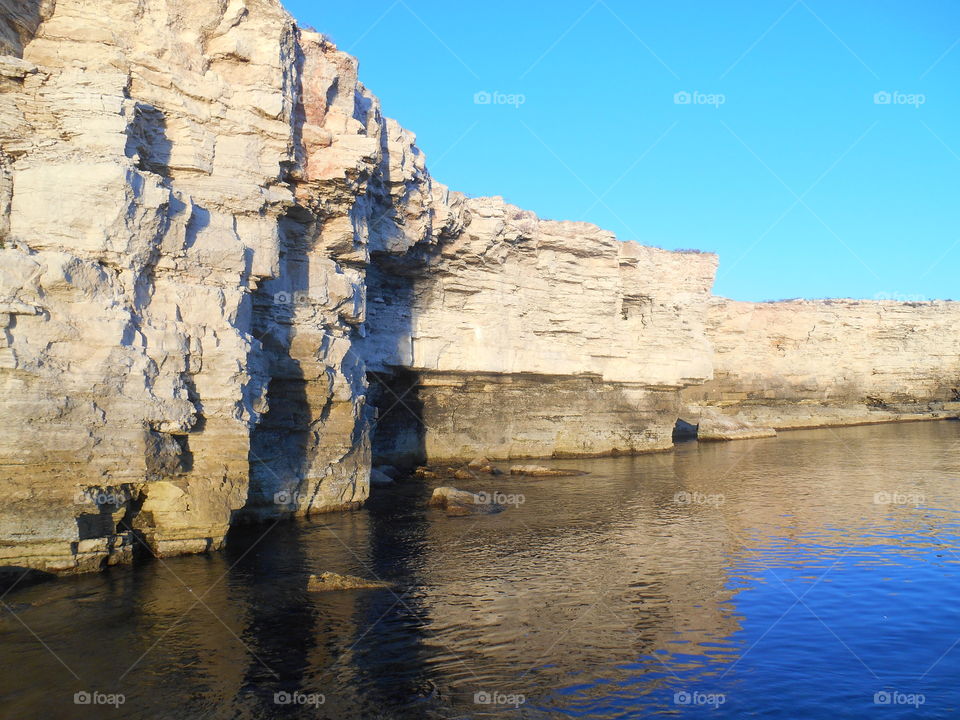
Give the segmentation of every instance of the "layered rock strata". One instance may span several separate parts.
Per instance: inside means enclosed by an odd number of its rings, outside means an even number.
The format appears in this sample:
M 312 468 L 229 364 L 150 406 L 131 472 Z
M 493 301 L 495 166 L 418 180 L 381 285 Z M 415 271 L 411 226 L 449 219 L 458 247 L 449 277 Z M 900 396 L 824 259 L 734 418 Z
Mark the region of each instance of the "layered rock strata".
M 371 373 L 371 394 L 381 413 L 376 452 L 379 459 L 395 463 L 485 455 L 492 458 L 592 455 L 669 449 L 683 386 L 704 382 L 711 374 L 710 350 L 702 322 L 717 263 L 716 255 L 670 252 L 618 241 L 612 234 L 588 224 L 546 221 L 494 198 L 470 199 L 462 205 L 467 219 L 461 232 L 419 252 L 374 255 L 369 280 L 367 335 L 357 345 Z
M 262 279 L 278 272 L 278 221 L 293 200 L 283 176 L 294 160 L 291 136 L 296 45 L 292 25 L 278 7 L 262 2 L 254 13 L 238 2 L 212 9 L 191 4 L 117 2 L 104 9 L 74 0 L 59 0 L 30 38 L 30 26 L 19 25 L 23 57 L 3 57 L 0 136 L 7 200 L 0 261 L 0 323 L 6 330 L 0 357 L 3 417 L 14 430 L 0 440 L 0 470 L 6 497 L 0 515 L 4 564 L 62 571 L 126 559 L 136 539 L 144 539 L 158 555 L 217 548 L 247 495 L 249 434 L 264 406 L 268 378 L 259 344 L 251 333 L 252 293 Z M 25 14 L 38 3 L 7 2 Z
M 111 3 L 109 9 L 78 0 L 3 0 L 0 69 L 0 348 L 0 411 L 8 430 L 0 439 L 0 565 L 68 572 L 129 560 L 136 548 L 161 555 L 218 548 L 231 524 L 244 517 L 262 518 L 355 506 L 367 498 L 370 448 L 365 369 L 351 349 L 351 336 L 364 321 L 366 245 L 370 235 L 427 237 L 416 192 L 431 192 L 412 138 L 382 116 L 377 102 L 356 80 L 357 63 L 313 33 L 300 32 L 278 3 L 268 0 L 192 3 L 169 0 Z
M 701 385 L 684 390 L 683 419 L 701 425 L 701 436 L 710 439 L 734 439 L 763 428 L 788 429 L 955 417 L 960 413 L 960 303 L 941 301 L 907 303 L 887 301 L 832 300 L 749 303 L 716 298 L 709 304 L 706 319 L 707 334 L 713 348 L 714 378 Z
M 315 33 L 300 30 L 275 0 L 121 0 L 105 5 L 82 0 L 0 0 L 0 418 L 0 568 L 77 572 L 131 560 L 137 551 L 163 556 L 218 548 L 233 524 L 358 506 L 367 498 L 372 455 L 400 463 L 458 458 L 584 455 L 667 449 L 677 417 L 756 435 L 755 423 L 788 428 L 844 416 L 893 419 L 950 412 L 958 383 L 956 305 L 830 304 L 755 306 L 710 299 L 716 256 L 669 252 L 623 242 L 591 224 L 547 221 L 495 198 L 469 199 L 432 181 L 413 135 L 382 115 L 378 100 L 358 81 L 356 61 Z

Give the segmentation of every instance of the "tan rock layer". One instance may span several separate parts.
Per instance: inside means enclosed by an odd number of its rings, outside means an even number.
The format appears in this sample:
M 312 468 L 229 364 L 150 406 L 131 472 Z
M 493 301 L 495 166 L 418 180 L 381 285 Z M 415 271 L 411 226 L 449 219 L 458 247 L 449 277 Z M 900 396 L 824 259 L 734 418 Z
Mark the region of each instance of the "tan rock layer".
M 684 419 L 722 434 L 720 415 L 745 425 L 784 429 L 955 417 L 960 413 L 960 303 L 947 301 L 911 302 L 840 300 L 746 303 L 717 298 L 710 303 L 707 315 L 707 334 L 713 347 L 714 377 L 704 384 L 684 390 Z

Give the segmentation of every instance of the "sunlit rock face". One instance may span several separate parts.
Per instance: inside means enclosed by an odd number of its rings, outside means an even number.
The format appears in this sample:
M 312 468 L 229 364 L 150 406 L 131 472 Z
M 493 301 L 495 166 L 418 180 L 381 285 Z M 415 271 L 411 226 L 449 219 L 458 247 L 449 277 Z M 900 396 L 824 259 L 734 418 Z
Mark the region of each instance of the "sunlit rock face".
M 101 8 L 79 0 L 0 0 L 0 174 L 0 407 L 7 429 L 0 440 L 0 566 L 71 572 L 129 560 L 138 549 L 161 555 L 216 549 L 233 522 L 356 507 L 368 497 L 373 409 L 366 404 L 366 370 L 352 343 L 366 319 L 366 274 L 370 251 L 398 253 L 434 243 L 457 218 L 446 190 L 433 186 L 413 135 L 381 115 L 378 101 L 357 81 L 357 62 L 314 33 L 302 32 L 274 0 L 115 2 Z
M 368 497 L 372 456 L 402 463 L 466 458 L 614 454 L 667 449 L 677 417 L 741 412 L 746 418 L 713 424 L 756 437 L 751 420 L 778 428 L 814 422 L 822 416 L 901 417 L 895 405 L 926 414 L 948 412 L 957 383 L 956 304 L 789 304 L 767 307 L 711 299 L 716 256 L 645 248 L 588 224 L 543 220 L 498 198 L 469 199 L 433 181 L 414 135 L 382 115 L 378 100 L 359 82 L 357 62 L 317 34 L 300 30 L 275 0 L 115 0 L 0 0 L 0 418 L 0 567 L 77 573 L 131 560 L 138 551 L 167 555 L 217 549 L 234 523 L 356 507 Z
M 2 565 L 60 571 L 83 570 L 126 560 L 141 546 L 161 555 L 218 548 L 237 514 L 272 515 L 349 507 L 366 499 L 369 456 L 364 372 L 349 351 L 349 335 L 363 319 L 363 237 L 328 239 L 325 226 L 351 216 L 363 184 L 379 164 L 381 119 L 374 103 L 357 94 L 354 61 L 324 45 L 318 35 L 301 38 L 288 14 L 270 0 L 113 2 L 100 7 L 76 0 L 4 3 L 0 71 L 0 414 L 6 422 L 0 443 Z M 347 151 L 323 141 L 330 127 L 357 140 Z M 322 76 L 343 82 L 342 95 L 323 87 Z M 354 105 L 362 105 L 369 116 L 355 119 Z M 316 82 L 303 83 L 303 72 L 313 71 Z
M 956 417 L 960 408 L 960 302 L 910 302 L 839 300 L 748 303 L 716 298 L 707 306 L 707 334 L 713 346 L 714 378 L 703 385 L 684 390 L 684 419 L 696 423 L 703 416 L 712 427 L 716 413 L 733 416 L 752 425 L 778 429 Z
M 558 456 L 640 452 L 671 447 L 671 432 L 678 413 L 680 388 L 710 378 L 712 362 L 703 322 L 717 261 L 715 255 L 670 252 L 619 241 L 610 233 L 585 223 L 544 221 L 497 198 L 468 199 L 457 208 L 462 218 L 436 246 L 397 254 L 376 253 L 369 277 L 367 337 L 358 343 L 371 371 L 372 396 L 383 414 L 376 437 L 376 454 L 391 462 L 467 458 L 482 454 L 492 457 Z

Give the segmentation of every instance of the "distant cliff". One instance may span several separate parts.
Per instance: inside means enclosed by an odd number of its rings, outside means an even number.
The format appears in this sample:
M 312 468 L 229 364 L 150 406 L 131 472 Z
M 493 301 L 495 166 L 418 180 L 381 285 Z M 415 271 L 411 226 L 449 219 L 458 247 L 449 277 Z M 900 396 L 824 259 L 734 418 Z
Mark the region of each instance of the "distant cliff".
M 712 430 L 718 413 L 753 425 L 781 429 L 951 417 L 960 415 L 960 303 L 839 300 L 747 303 L 715 298 L 708 306 L 706 318 L 707 335 L 713 348 L 714 376 L 708 383 L 685 390 L 685 419 L 693 424 L 705 417 L 707 429 Z
M 88 0 L 0 0 L 0 416 L 0 567 L 75 572 L 130 561 L 138 551 L 166 555 L 216 549 L 234 523 L 355 507 L 366 500 L 374 458 L 406 463 L 473 457 L 607 454 L 669 449 L 676 420 L 726 416 L 788 428 L 803 412 L 812 424 L 898 418 L 888 403 L 907 403 L 913 417 L 948 413 L 959 380 L 955 304 L 809 304 L 785 323 L 777 311 L 710 298 L 717 257 L 626 244 L 593 225 L 547 221 L 495 198 L 468 199 L 432 181 L 413 135 L 382 115 L 378 101 L 357 79 L 357 62 L 315 33 L 302 31 L 275 0 L 92 2 Z

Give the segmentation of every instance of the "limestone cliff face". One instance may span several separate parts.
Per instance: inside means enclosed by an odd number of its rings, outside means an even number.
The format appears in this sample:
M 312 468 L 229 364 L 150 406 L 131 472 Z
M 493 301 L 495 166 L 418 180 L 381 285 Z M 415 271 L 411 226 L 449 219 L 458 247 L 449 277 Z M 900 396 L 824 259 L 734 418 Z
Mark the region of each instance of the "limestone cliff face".
M 670 252 L 619 241 L 610 233 L 584 223 L 544 221 L 497 198 L 480 198 L 457 204 L 463 219 L 436 245 L 403 253 L 376 253 L 371 271 L 367 337 L 357 344 L 374 376 L 373 393 L 388 429 L 378 435 L 377 455 L 393 462 L 475 456 L 506 457 L 601 454 L 669 448 L 681 388 L 709 378 L 713 367 L 702 321 L 718 259 L 714 255 Z M 396 368 L 412 371 L 393 377 Z M 423 422 L 409 423 L 411 412 Z
M 218 4 L 116 2 L 103 9 L 75 0 L 59 0 L 32 36 L 21 26 L 22 58 L 4 57 L 0 136 L 8 202 L 0 264 L 0 325 L 6 329 L 0 357 L 3 417 L 16 432 L 4 433 L 0 451 L 5 494 L 0 534 L 16 544 L 5 550 L 5 563 L 59 570 L 127 559 L 136 530 L 160 553 L 202 550 L 220 544 L 233 514 L 247 499 L 248 434 L 263 410 L 268 376 L 258 341 L 251 335 L 252 291 L 262 279 L 278 273 L 278 220 L 293 202 L 284 169 L 295 162 L 292 122 L 297 47 L 292 24 L 279 7 L 269 2 Z M 25 14 L 37 3 L 13 2 Z
M 695 423 L 705 416 L 707 425 L 713 425 L 718 413 L 737 417 L 748 424 L 774 428 L 814 427 L 956 416 L 960 406 L 960 303 L 940 301 L 917 303 L 841 300 L 748 303 L 716 298 L 707 306 L 707 334 L 713 346 L 714 379 L 684 391 L 686 420 Z
M 376 267 L 380 274 L 370 301 L 368 353 L 372 370 L 392 365 L 422 370 L 513 374 L 594 375 L 605 380 L 671 388 L 702 382 L 711 373 L 710 351 L 702 320 L 716 268 L 716 255 L 670 252 L 619 240 L 611 233 L 590 224 L 539 220 L 534 214 L 492 198 L 478 198 L 461 204 L 463 230 L 422 254 L 406 253 L 399 259 L 389 257 Z M 677 358 L 678 347 L 687 351 Z
M 710 256 L 684 256 L 622 243 L 594 226 L 548 222 L 496 200 L 469 200 L 431 181 L 413 135 L 381 115 L 378 101 L 357 80 L 357 63 L 313 33 L 301 32 L 274 0 L 116 2 L 105 13 L 79 0 L 3 0 L 0 118 L 0 402 L 9 429 L 0 442 L 2 564 L 71 572 L 128 560 L 140 543 L 159 555 L 216 548 L 233 522 L 354 506 L 367 498 L 375 408 L 367 402 L 367 371 L 389 377 L 411 369 L 423 386 L 423 420 L 446 426 L 428 437 L 432 457 L 487 450 L 500 456 L 665 448 L 681 386 L 708 378 L 711 364 L 698 308 L 706 302 L 716 260 Z M 520 410 L 513 431 L 480 418 L 497 398 L 500 387 L 507 411 Z M 474 414 L 478 432 L 462 438 L 455 418 Z M 409 416 L 397 436 L 421 426 Z M 367 323 L 367 287 L 373 314 Z
M 270 0 L 114 2 L 107 9 L 76 0 L 4 0 L 0 94 L 0 409 L 7 430 L 0 440 L 1 564 L 70 572 L 128 560 L 140 540 L 158 555 L 219 547 L 230 524 L 238 519 L 355 506 L 368 496 L 370 410 L 365 409 L 365 370 L 350 349 L 350 336 L 364 320 L 364 276 L 371 225 L 392 238 L 391 222 L 415 234 L 417 217 L 429 215 L 430 185 L 412 147 L 412 138 L 380 115 L 378 104 L 356 80 L 356 62 L 311 33 L 300 33 L 279 4 Z M 408 197 L 408 182 L 428 198 Z M 400 210 L 385 218 L 383 205 Z
M 872 417 L 888 403 L 920 403 L 926 416 L 944 411 L 957 383 L 957 305 L 829 304 L 754 306 L 710 299 L 716 256 L 669 252 L 623 242 L 593 225 L 542 220 L 497 198 L 468 199 L 433 181 L 413 135 L 382 115 L 378 100 L 358 81 L 357 62 L 314 33 L 301 31 L 275 0 L 115 0 L 0 0 L 0 418 L 0 566 L 74 573 L 130 560 L 138 548 L 162 555 L 219 548 L 232 523 L 355 507 L 367 498 L 372 457 L 408 462 L 451 458 L 584 455 L 668 449 L 674 423 L 680 415 L 726 412 L 780 427 L 794 425 L 794 408 L 821 403 L 823 417 L 838 417 L 853 404 Z

